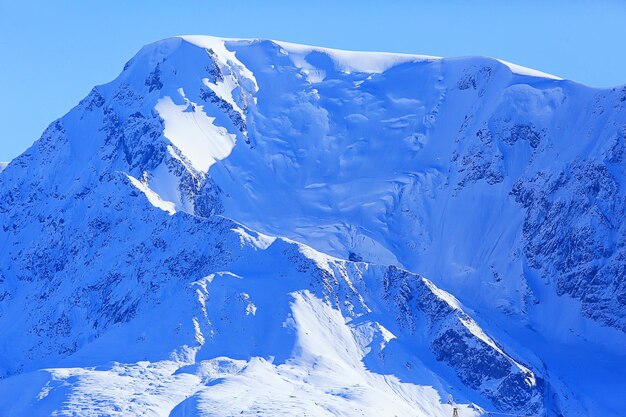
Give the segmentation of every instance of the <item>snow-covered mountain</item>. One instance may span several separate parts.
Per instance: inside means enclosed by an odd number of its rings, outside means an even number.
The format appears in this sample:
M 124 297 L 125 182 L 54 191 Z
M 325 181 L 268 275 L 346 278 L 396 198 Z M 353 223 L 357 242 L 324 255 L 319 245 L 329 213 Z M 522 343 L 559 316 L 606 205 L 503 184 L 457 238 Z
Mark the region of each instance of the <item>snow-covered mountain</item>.
M 626 229 L 622 226 L 626 208 L 626 89 L 598 90 L 494 59 L 437 57 L 340 51 L 265 40 L 229 40 L 200 36 L 167 39 L 142 48 L 112 83 L 96 87 L 80 104 L 54 123 L 32 147 L 0 171 L 0 416 L 152 415 L 157 416 L 304 415 L 452 415 L 449 394 L 459 403 L 460 416 L 477 416 L 488 410 L 542 416 L 619 416 L 626 403 Z

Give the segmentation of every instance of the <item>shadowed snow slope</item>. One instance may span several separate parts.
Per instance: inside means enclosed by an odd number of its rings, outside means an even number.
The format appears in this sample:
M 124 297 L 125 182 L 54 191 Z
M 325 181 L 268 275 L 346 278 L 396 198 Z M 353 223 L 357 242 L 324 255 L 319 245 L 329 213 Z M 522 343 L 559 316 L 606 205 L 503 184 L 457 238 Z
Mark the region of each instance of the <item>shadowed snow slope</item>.
M 114 82 L 96 87 L 77 107 L 51 125 L 34 145 L 0 172 L 0 415 L 212 416 L 216 415 L 355 416 L 452 415 L 447 396 L 452 393 L 464 417 L 494 410 L 545 416 L 618 416 L 626 401 L 626 248 L 624 172 L 626 165 L 626 89 L 596 90 L 497 60 L 485 58 L 453 58 L 342 51 L 263 40 L 238 40 L 189 35 L 144 46 Z

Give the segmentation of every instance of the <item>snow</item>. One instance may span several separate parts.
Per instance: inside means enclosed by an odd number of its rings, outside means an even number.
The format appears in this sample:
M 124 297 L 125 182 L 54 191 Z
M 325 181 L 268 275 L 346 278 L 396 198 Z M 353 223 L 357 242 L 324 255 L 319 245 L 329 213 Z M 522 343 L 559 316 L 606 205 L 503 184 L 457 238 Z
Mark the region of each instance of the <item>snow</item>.
M 237 86 L 234 82 L 232 78 L 228 77 L 224 81 L 216 83 L 212 83 L 207 80 L 209 79 L 203 79 L 203 83 L 213 91 L 217 94 L 217 96 L 223 99 L 239 112 L 245 120 L 245 115 L 242 110 L 233 98 L 233 92 Z
M 227 157 L 235 146 L 235 135 L 231 134 L 224 128 L 213 124 L 214 119 L 205 114 L 202 107 L 186 100 L 181 104 L 177 104 L 168 96 L 158 100 L 155 109 L 163 120 L 165 124 L 164 134 L 182 153 L 191 163 L 196 170 L 206 173 L 213 164 Z
M 168 201 L 161 200 L 161 196 L 152 190 L 145 184 L 137 179 L 129 175 L 126 176 L 136 188 L 146 195 L 147 198 L 152 205 L 162 210 L 167 212 L 171 215 L 176 214 L 176 207 L 175 203 Z
M 185 211 L 184 199 L 181 195 L 179 180 L 179 178 L 171 172 L 169 170 L 166 163 L 161 163 L 157 168 L 152 171 L 146 185 L 161 200 L 173 204 L 176 211 Z M 174 158 L 178 158 L 177 154 L 170 144 L 167 148 L 168 154 Z
M 242 245 L 248 244 L 260 249 L 264 250 L 268 248 L 277 238 L 259 233 L 252 233 L 248 230 L 246 230 L 242 227 L 232 228 L 231 230 L 239 235 L 241 238 Z
M 423 62 L 430 62 L 442 59 L 441 57 L 426 55 L 379 52 L 367 52 L 343 50 L 303 45 L 280 41 L 273 41 L 283 48 L 295 65 L 310 75 L 315 74 L 316 78 L 311 82 L 321 82 L 324 78 L 324 72 L 316 68 L 307 61 L 307 57 L 316 52 L 326 55 L 336 64 L 336 69 L 347 73 L 356 72 L 379 74 L 399 64 Z M 509 68 L 515 74 L 559 80 L 559 77 L 502 60 L 497 60 Z
M 290 324 L 297 335 L 293 358 L 281 364 L 273 363 L 271 358 L 253 357 L 247 360 L 218 357 L 193 363 L 165 360 L 155 362 L 141 361 L 130 364 L 115 363 L 85 368 L 72 367 L 48 369 L 15 377 L 0 383 L 0 409 L 9 414 L 32 415 L 51 413 L 61 416 L 81 414 L 119 416 L 148 414 L 157 416 L 266 415 L 291 416 L 295 415 L 332 416 L 340 415 L 399 416 L 415 413 L 426 416 L 451 415 L 451 409 L 432 387 L 409 384 L 389 375 L 380 375 L 367 370 L 360 359 L 364 354 L 341 314 L 306 290 L 292 294 Z M 461 415 L 466 417 L 478 415 L 476 411 L 461 405 Z M 214 277 L 209 277 L 206 285 L 210 285 Z
M 404 63 L 424 62 L 428 62 L 441 58 L 424 55 L 415 55 L 392 53 L 349 51 L 334 49 L 302 45 L 279 41 L 274 42 L 281 47 L 294 64 L 297 67 L 307 74 L 309 81 L 314 82 L 320 82 L 324 80 L 326 72 L 322 69 L 318 69 L 312 64 L 308 60 L 316 53 L 322 54 L 328 56 L 335 65 L 335 69 L 346 73 L 359 72 L 374 74 L 383 72 L 396 65 Z
M 130 415 L 187 416 L 216 415 L 452 415 L 445 398 L 453 393 L 465 417 L 513 400 L 519 392 L 502 388 L 508 380 L 523 379 L 517 386 L 549 416 L 620 415 L 626 370 L 623 304 L 590 304 L 620 299 L 584 282 L 586 264 L 571 273 L 582 296 L 568 289 L 560 264 L 553 241 L 528 244 L 535 236 L 555 235 L 570 243 L 577 260 L 602 254 L 595 264 L 608 263 L 621 239 L 623 115 L 622 92 L 593 90 L 505 62 L 481 57 L 459 58 L 344 51 L 272 41 L 186 36 L 145 46 L 118 78 L 50 127 L 36 144 L 0 177 L 0 343 L 0 415 Z M 545 195 L 544 177 L 554 177 L 554 195 Z M 592 226 L 577 234 L 566 234 L 588 219 Z M 573 160 L 589 164 L 589 171 L 576 172 Z M 595 176 L 604 166 L 616 179 Z M 536 247 L 552 249 L 530 261 Z M 208 78 L 212 62 L 222 75 Z M 471 350 L 472 356 L 453 350 L 460 346 Z M 200 90 L 216 94 L 204 100 Z
M 8 163 L 9 162 L 0 162 L 0 172 L 1 172 L 7 167 Z
M 322 81 L 325 73 L 310 63 L 307 59 L 311 54 L 318 53 L 328 56 L 336 66 L 337 70 L 349 73 L 354 72 L 360 72 L 374 74 L 382 73 L 394 66 L 405 63 L 430 62 L 442 59 L 441 57 L 428 55 L 362 51 L 354 51 L 299 44 L 276 40 L 270 41 L 281 47 L 296 66 L 313 77 L 317 74 L 316 82 Z M 226 45 L 239 44 L 249 44 L 260 41 L 256 39 L 234 38 L 219 38 L 210 36 L 190 35 L 180 37 L 186 41 L 203 48 L 215 50 L 218 56 L 223 58 L 223 62 L 233 62 L 243 70 L 242 74 L 248 78 L 256 81 L 253 73 L 246 68 L 236 56 Z M 513 73 L 521 75 L 559 80 L 560 78 L 547 73 L 498 59 L 498 61 L 507 66 Z
M 245 41 L 250 42 L 253 40 L 234 39 L 220 38 L 208 36 L 190 35 L 180 37 L 184 40 L 202 48 L 214 50 L 221 63 L 229 66 L 234 65 L 240 71 L 242 76 L 253 81 L 256 86 L 256 81 L 253 73 L 245 66 L 240 62 L 235 53 L 226 47 L 227 42 Z
M 520 75 L 524 75 L 533 77 L 546 78 L 556 80 L 561 80 L 563 79 L 557 76 L 540 71 L 515 64 L 502 60 L 497 60 L 510 68 L 513 73 Z

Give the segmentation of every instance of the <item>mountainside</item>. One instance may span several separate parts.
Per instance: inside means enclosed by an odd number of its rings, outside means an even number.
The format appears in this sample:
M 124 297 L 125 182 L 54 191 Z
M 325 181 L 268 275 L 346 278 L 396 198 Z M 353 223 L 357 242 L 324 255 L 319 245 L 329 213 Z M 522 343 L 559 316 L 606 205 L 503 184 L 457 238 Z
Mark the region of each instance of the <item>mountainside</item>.
M 146 415 L 163 416 L 254 415 L 452 415 L 448 394 L 459 402 L 460 416 L 480 416 L 485 410 L 542 416 L 619 416 L 626 403 L 626 229 L 622 224 L 626 214 L 626 88 L 598 90 L 490 58 L 451 58 L 341 51 L 263 40 L 229 40 L 200 36 L 167 39 L 144 47 L 113 82 L 97 87 L 69 113 L 49 126 L 38 142 L 0 171 L 0 416 Z

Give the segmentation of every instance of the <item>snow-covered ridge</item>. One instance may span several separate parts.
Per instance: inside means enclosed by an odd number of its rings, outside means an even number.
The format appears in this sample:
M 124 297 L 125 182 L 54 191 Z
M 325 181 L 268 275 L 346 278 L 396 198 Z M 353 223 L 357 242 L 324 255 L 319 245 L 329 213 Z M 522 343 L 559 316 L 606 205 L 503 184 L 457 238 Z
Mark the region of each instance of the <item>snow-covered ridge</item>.
M 426 62 L 441 59 L 438 57 L 423 55 L 416 55 L 393 53 L 352 51 L 310 46 L 279 41 L 272 41 L 281 47 L 297 67 L 307 70 L 311 68 L 306 59 L 309 55 L 316 53 L 324 54 L 332 59 L 335 63 L 338 70 L 345 72 L 381 73 L 396 65 L 413 62 Z
M 529 68 L 516 64 L 506 61 L 498 59 L 498 61 L 506 65 L 510 68 L 513 73 L 522 75 L 526 75 L 534 77 L 547 78 L 557 80 L 562 80 L 562 78 L 556 76 L 545 72 L 534 69 Z
M 0 172 L 1 172 L 5 169 L 8 164 L 8 162 L 0 162 Z
M 341 71 L 350 72 L 381 73 L 392 67 L 403 63 L 431 61 L 443 59 L 442 57 L 427 55 L 386 52 L 354 51 L 306 45 L 276 40 L 265 40 L 279 45 L 298 67 L 307 70 L 311 69 L 305 58 L 312 53 L 321 53 L 330 57 Z M 181 38 L 203 48 L 210 48 L 221 42 L 251 43 L 264 41 L 260 39 L 230 38 L 218 38 L 210 36 L 181 36 Z M 547 73 L 498 59 L 503 64 L 509 67 L 513 73 L 523 75 L 560 80 L 561 78 Z M 460 59 L 475 59 L 476 57 L 457 58 Z

